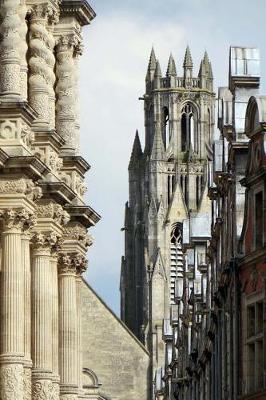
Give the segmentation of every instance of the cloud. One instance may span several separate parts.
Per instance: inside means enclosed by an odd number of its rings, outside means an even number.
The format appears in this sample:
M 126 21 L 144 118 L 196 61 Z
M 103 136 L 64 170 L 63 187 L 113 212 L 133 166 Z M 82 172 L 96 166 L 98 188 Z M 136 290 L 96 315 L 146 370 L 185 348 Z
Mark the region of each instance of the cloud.
M 227 0 L 221 3 L 208 0 L 191 0 L 187 3 L 183 0 L 168 0 L 163 9 L 161 1 L 145 1 L 123 2 L 111 0 L 98 2 L 95 0 L 93 5 L 98 14 L 92 25 L 84 30 L 85 51 L 81 59 L 81 152 L 92 166 L 87 178 L 88 186 L 87 200 L 102 216 L 102 220 L 92 231 L 96 242 L 89 252 L 89 270 L 87 275 L 90 282 L 117 313 L 119 308 L 119 292 L 120 258 L 123 253 L 123 235 L 120 229 L 123 225 L 123 208 L 128 196 L 128 183 L 127 168 L 135 131 L 138 127 L 143 140 L 143 103 L 137 99 L 144 93 L 144 84 L 148 60 L 152 44 L 161 63 L 163 73 L 166 69 L 169 55 L 172 51 L 181 74 L 185 46 L 190 43 L 196 74 L 202 54 L 206 48 L 212 61 L 215 79 L 218 85 L 226 85 L 228 69 L 228 49 L 230 44 L 259 45 L 265 56 L 266 48 L 264 41 L 264 25 L 263 20 L 266 9 L 265 4 L 261 3 L 261 12 L 250 14 L 253 3 L 240 0 L 232 3 Z M 236 17 L 236 9 L 241 18 Z

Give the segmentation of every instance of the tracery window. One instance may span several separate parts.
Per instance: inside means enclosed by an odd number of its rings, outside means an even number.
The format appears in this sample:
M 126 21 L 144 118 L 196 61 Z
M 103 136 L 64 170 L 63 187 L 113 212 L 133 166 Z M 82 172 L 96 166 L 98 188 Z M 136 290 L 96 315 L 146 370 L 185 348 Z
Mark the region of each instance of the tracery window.
M 182 241 L 182 237 L 181 228 L 180 224 L 175 224 L 171 232 L 170 243 L 170 303 L 175 305 L 175 298 L 177 293 L 177 289 L 176 285 L 179 280 L 179 291 L 182 290 L 183 284 L 182 280 L 183 274 L 183 264 Z M 179 292 L 178 294 L 182 296 Z
M 197 138 L 196 125 L 196 113 L 193 107 L 190 103 L 188 103 L 184 105 L 184 106 L 181 113 L 181 151 L 185 151 L 189 150 L 190 146 L 191 146 L 194 151 L 197 152 L 198 150 Z

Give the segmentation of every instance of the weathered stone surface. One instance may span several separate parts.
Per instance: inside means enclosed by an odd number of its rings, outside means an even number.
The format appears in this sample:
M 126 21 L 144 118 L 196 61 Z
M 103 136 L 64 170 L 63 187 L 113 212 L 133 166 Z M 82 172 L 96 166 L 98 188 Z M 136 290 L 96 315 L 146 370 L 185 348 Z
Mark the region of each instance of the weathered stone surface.
M 147 399 L 147 379 L 149 360 L 148 353 L 142 345 L 128 329 L 115 315 L 97 295 L 88 284 L 83 281 L 81 291 L 82 313 L 82 338 L 83 360 L 83 368 L 88 368 L 93 370 L 97 376 L 102 387 L 101 391 L 109 398 L 117 400 L 134 400 L 139 399 L 143 400 Z

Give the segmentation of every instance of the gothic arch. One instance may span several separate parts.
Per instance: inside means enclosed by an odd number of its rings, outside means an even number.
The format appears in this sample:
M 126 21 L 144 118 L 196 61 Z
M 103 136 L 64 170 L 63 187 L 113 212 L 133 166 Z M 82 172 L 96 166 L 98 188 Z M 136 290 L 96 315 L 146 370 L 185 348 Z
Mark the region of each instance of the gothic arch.
M 198 109 L 193 102 L 189 101 L 185 101 L 187 102 L 182 103 L 180 115 L 181 133 L 181 151 L 188 151 L 191 145 L 193 151 L 197 153 L 199 149 L 198 130 L 198 122 L 199 114 Z
M 256 130 L 260 128 L 264 125 L 266 124 L 266 96 L 260 96 L 256 97 L 252 96 L 249 100 L 246 111 L 245 120 L 245 132 L 248 137 L 251 137 Z

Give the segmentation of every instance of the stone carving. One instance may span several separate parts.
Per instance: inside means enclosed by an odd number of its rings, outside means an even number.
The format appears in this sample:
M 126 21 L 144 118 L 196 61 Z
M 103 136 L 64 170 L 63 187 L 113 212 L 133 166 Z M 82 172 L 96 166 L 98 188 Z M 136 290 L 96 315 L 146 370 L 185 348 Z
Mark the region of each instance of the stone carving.
M 82 197 L 85 193 L 87 191 L 87 187 L 85 183 L 84 184 L 84 180 L 80 177 L 76 177 L 76 181 L 75 190 L 77 193 L 78 194 Z
M 77 146 L 78 138 L 76 138 L 75 130 L 76 110 L 76 87 L 75 68 L 74 57 L 81 52 L 79 38 L 75 35 L 69 35 L 67 36 L 63 36 L 59 39 L 56 47 L 57 65 L 56 71 L 57 79 L 56 92 L 57 96 L 56 111 L 56 125 L 58 133 L 64 138 L 66 142 L 65 146 L 74 151 Z
M 59 269 L 59 273 L 64 274 L 79 274 L 84 273 L 87 267 L 87 259 L 83 256 L 77 253 L 71 253 L 69 254 L 61 254 L 59 257 L 58 263 Z
M 35 216 L 31 213 L 24 209 L 9 209 L 5 210 L 0 210 L 0 216 L 3 220 L 4 224 L 4 227 L 8 229 L 30 229 L 36 222 Z
M 1 373 L 0 374 L 1 381 L 0 379 L 1 384 L 0 386 L 1 400 L 23 400 L 23 366 L 16 364 L 8 364 L 6 365 L 2 365 L 0 369 Z
M 55 172 L 59 171 L 62 167 L 63 166 L 63 162 L 62 158 L 61 158 L 54 152 L 50 152 L 50 155 L 48 165 L 50 166 L 51 170 Z
M 70 218 L 69 214 L 65 211 L 61 205 L 51 202 L 48 202 L 37 205 L 36 213 L 38 218 L 49 218 L 53 219 L 56 223 L 63 225 L 65 225 L 69 222 Z
M 70 224 L 65 228 L 64 233 L 64 239 L 67 240 L 76 240 L 82 243 L 86 248 L 90 247 L 93 243 L 93 237 L 89 234 L 87 233 L 87 229 L 81 225 L 79 224 Z
M 31 400 L 31 369 L 29 368 L 24 368 L 23 383 L 23 399 L 26 400 Z
M 20 4 L 20 0 L 5 0 L 1 5 L 1 17 L 0 34 L 2 39 L 1 42 L 1 52 L 0 59 L 1 63 L 0 78 L 0 89 L 1 93 L 7 95 L 12 94 L 18 97 L 20 93 L 20 57 L 19 50 L 21 42 L 20 35 L 20 29 L 21 21 L 18 12 Z
M 32 7 L 30 18 L 30 38 L 29 42 L 30 54 L 29 65 L 30 71 L 29 84 L 29 93 L 30 103 L 38 114 L 40 119 L 47 123 L 49 119 L 49 86 L 53 78 L 50 65 L 53 63 L 53 56 L 52 51 L 48 45 L 51 41 L 50 35 L 47 29 L 48 9 L 46 4 L 39 4 Z
M 37 380 L 33 382 L 32 399 L 35 400 L 52 400 L 53 387 L 53 383 L 49 380 Z
M 27 101 L 28 95 L 28 72 L 27 59 L 26 59 L 28 47 L 27 44 L 27 37 L 26 39 L 28 29 L 26 19 L 27 9 L 25 0 L 21 0 L 21 5 L 19 9 L 19 13 L 20 21 L 19 31 L 21 39 L 19 48 L 21 64 L 20 65 L 20 91 L 22 100 Z
M 58 246 L 58 242 L 60 238 L 56 233 L 51 231 L 52 232 L 46 232 L 44 233 L 40 232 L 36 233 L 32 236 L 31 241 L 32 244 L 35 249 L 45 248 L 49 248 L 52 250 L 57 250 Z

